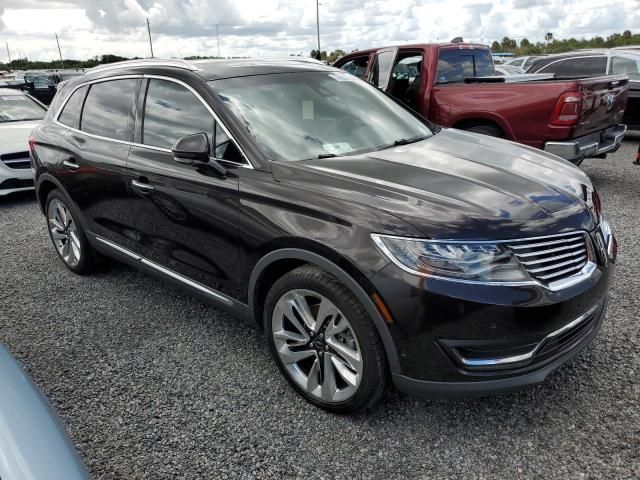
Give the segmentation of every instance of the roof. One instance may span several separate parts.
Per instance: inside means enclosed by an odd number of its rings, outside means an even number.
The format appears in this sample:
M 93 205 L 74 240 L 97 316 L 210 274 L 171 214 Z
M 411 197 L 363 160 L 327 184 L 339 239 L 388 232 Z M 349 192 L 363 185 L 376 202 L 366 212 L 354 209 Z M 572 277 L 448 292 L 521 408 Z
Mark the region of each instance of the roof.
M 283 58 L 273 57 L 263 57 L 261 58 L 218 59 L 194 60 L 190 61 L 178 59 L 144 59 L 119 62 L 97 66 L 84 72 L 87 75 L 143 68 L 175 68 L 195 73 L 207 80 L 253 75 L 302 71 L 330 71 L 334 69 L 312 58 L 300 57 L 287 57 Z
M 408 44 L 384 46 L 362 50 L 359 50 L 348 53 L 340 58 L 344 58 L 348 56 L 356 56 L 360 54 L 368 54 L 383 49 L 391 48 L 406 49 L 415 49 L 429 47 L 438 47 L 441 49 L 459 49 L 476 48 L 489 49 L 488 45 L 478 43 L 464 42 L 455 43 L 447 42 L 442 42 L 438 43 L 426 43 Z

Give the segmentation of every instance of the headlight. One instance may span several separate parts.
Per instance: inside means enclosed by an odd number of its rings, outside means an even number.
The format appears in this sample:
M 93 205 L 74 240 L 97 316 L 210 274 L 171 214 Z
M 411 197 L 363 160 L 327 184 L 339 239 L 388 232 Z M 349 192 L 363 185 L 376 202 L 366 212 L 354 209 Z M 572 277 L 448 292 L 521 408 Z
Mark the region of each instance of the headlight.
M 523 282 L 531 280 L 506 246 L 482 242 L 454 242 L 425 240 L 372 234 L 372 238 L 378 247 L 397 265 L 404 270 L 415 275 L 440 277 L 453 280 L 477 282 Z

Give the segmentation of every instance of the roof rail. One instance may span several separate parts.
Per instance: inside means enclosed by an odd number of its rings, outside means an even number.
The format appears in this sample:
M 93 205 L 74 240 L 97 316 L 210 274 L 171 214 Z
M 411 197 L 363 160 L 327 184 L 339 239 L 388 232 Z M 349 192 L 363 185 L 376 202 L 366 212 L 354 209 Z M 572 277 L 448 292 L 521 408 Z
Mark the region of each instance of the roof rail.
M 137 67 L 138 66 L 162 66 L 180 68 L 192 71 L 196 71 L 199 70 L 197 66 L 190 62 L 179 59 L 157 59 L 154 58 L 150 59 L 144 59 L 130 60 L 100 65 L 86 70 L 85 73 L 91 73 L 110 70 L 113 69 Z

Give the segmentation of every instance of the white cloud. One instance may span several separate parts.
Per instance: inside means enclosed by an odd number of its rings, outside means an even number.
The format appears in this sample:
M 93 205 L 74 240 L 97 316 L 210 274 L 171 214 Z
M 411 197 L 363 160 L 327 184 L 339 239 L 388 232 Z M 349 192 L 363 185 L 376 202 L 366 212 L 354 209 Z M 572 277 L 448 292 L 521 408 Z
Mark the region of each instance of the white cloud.
M 226 55 L 283 55 L 287 53 L 307 53 L 316 46 L 315 0 L 2 0 L 0 7 L 0 46 L 7 40 L 13 51 L 37 59 L 47 60 L 57 58 L 54 33 L 58 32 L 64 57 L 82 59 L 105 53 L 111 53 L 129 57 L 150 55 L 145 23 L 150 18 L 156 56 L 216 55 L 216 23 L 220 33 L 221 54 Z M 466 39 L 488 43 L 505 36 L 518 39 L 525 37 L 532 41 L 541 41 L 548 30 L 557 38 L 603 36 L 626 29 L 640 32 L 640 0 L 489 0 L 322 0 L 320 8 L 321 41 L 323 50 L 364 48 L 383 45 L 447 40 L 460 35 Z M 4 49 L 0 49 L 0 59 L 4 59 Z

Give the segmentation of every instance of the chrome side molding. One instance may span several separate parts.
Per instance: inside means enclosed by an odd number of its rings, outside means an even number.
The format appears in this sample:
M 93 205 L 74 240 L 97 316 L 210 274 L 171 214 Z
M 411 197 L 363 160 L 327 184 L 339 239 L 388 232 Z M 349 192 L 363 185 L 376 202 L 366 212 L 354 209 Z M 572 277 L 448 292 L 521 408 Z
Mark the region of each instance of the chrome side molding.
M 151 268 L 168 277 L 178 281 L 211 297 L 216 301 L 221 302 L 230 307 L 234 305 L 234 300 L 221 293 L 174 271 L 135 253 L 123 247 L 100 236 L 94 235 L 95 240 L 106 246 L 127 256 L 143 265 Z

